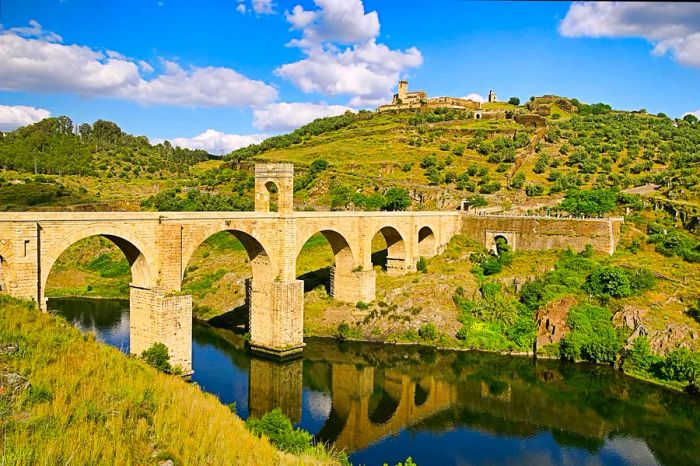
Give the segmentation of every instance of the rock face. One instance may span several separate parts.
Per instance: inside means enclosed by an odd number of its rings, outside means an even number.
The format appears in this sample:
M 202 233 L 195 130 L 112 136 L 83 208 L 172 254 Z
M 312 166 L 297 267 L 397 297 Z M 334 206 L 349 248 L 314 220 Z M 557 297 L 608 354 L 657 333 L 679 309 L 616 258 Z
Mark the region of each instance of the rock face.
M 690 341 L 696 340 L 700 337 L 696 331 L 687 326 L 678 324 L 669 324 L 662 330 L 650 333 L 649 340 L 652 351 L 656 354 L 664 356 L 675 349 L 682 347 L 690 347 Z
M 570 330 L 566 323 L 569 310 L 577 302 L 574 297 L 568 296 L 561 299 L 550 302 L 545 307 L 538 310 L 535 317 L 536 320 L 537 334 L 535 345 L 535 351 L 542 346 L 553 343 L 559 342 Z
M 643 324 L 642 318 L 646 310 L 637 308 L 632 306 L 626 305 L 614 314 L 613 319 L 613 323 L 618 327 L 623 326 L 633 331 L 626 341 L 626 348 L 631 348 L 635 339 L 641 336 L 648 336 L 649 332 Z
M 19 374 L 11 372 L 2 372 L 0 375 L 0 395 L 14 395 L 26 390 L 29 386 L 28 380 Z

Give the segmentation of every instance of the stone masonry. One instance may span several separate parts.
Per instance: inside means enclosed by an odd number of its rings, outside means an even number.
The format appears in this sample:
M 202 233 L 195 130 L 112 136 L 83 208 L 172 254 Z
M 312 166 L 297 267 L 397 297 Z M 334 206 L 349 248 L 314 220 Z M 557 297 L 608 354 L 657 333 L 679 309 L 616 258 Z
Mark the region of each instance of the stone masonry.
M 81 239 L 97 235 L 107 238 L 120 248 L 132 267 L 131 308 L 132 352 L 138 354 L 156 341 L 169 346 L 174 362 L 191 371 L 191 298 L 180 293 L 185 268 L 197 247 L 213 234 L 226 230 L 240 240 L 248 255 L 252 271 L 248 296 L 250 319 L 251 347 L 255 350 L 282 356 L 301 351 L 303 347 L 303 282 L 296 278 L 296 259 L 306 241 L 319 231 L 329 241 L 335 257 L 331 287 L 334 298 L 348 303 L 371 302 L 375 295 L 375 275 L 371 258 L 373 237 L 380 232 L 388 245 L 387 272 L 393 274 L 414 272 L 419 257 L 440 254 L 454 235 L 464 233 L 491 248 L 497 236 L 502 236 L 516 249 L 571 248 L 579 250 L 590 242 L 596 250 L 612 253 L 619 238 L 621 219 L 572 220 L 541 217 L 474 216 L 458 212 L 293 212 L 293 166 L 289 164 L 265 164 L 256 166 L 256 212 L 44 212 L 0 213 L 0 255 L 2 292 L 21 298 L 33 300 L 45 309 L 44 289 L 51 269 L 62 252 Z M 270 194 L 277 195 L 277 212 L 270 212 Z

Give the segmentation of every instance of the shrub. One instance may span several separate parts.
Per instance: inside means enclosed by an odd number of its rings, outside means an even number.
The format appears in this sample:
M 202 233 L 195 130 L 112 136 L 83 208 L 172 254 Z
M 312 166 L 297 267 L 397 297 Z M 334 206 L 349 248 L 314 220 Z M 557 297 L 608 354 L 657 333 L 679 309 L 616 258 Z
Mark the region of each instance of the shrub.
M 612 267 L 605 267 L 595 270 L 588 278 L 584 287 L 586 291 L 599 298 L 606 299 L 610 297 L 619 298 L 627 297 L 633 295 L 633 289 L 627 271 L 619 267 L 614 266 Z
M 271 443 L 281 450 L 287 452 L 294 454 L 298 454 L 302 453 L 311 447 L 311 442 L 312 436 L 307 432 L 301 429 L 294 429 L 292 423 L 283 413 L 279 408 L 276 408 L 265 414 L 260 418 L 247 418 L 246 425 L 249 431 L 258 436 L 264 435 L 268 437 Z
M 145 362 L 160 371 L 165 373 L 169 373 L 172 371 L 172 367 L 170 363 L 170 356 L 167 348 L 163 343 L 157 342 L 146 350 L 142 352 L 141 357 Z
M 393 187 L 387 190 L 384 196 L 385 201 L 381 209 L 387 211 L 402 211 L 409 207 L 411 200 L 406 189 Z
M 646 372 L 650 370 L 655 364 L 659 363 L 659 358 L 652 353 L 649 341 L 646 337 L 640 336 L 634 340 L 632 347 L 627 354 L 624 361 L 624 368 L 626 369 L 638 370 Z
M 356 304 L 356 308 L 362 310 L 367 310 L 369 307 L 370 306 L 366 303 L 362 301 L 358 301 Z
M 428 323 L 421 326 L 418 331 L 418 335 L 424 340 L 429 341 L 433 341 L 437 339 L 439 335 L 437 328 L 434 323 Z
M 421 256 L 418 260 L 417 263 L 416 267 L 417 271 L 423 273 L 427 273 L 428 271 L 427 262 L 425 258 Z
M 660 377 L 669 380 L 692 383 L 697 381 L 700 377 L 700 354 L 692 352 L 685 348 L 678 348 L 668 354 L 665 360 L 660 365 L 658 370 Z
M 509 104 L 517 106 L 520 105 L 520 99 L 517 97 L 511 97 L 508 101 Z
M 587 361 L 599 363 L 613 363 L 618 353 L 622 348 L 623 344 L 611 321 L 612 316 L 609 310 L 605 308 L 588 304 L 581 304 L 570 309 L 567 322 L 572 331 L 560 342 L 560 353 L 562 358 L 572 360 L 582 359 Z

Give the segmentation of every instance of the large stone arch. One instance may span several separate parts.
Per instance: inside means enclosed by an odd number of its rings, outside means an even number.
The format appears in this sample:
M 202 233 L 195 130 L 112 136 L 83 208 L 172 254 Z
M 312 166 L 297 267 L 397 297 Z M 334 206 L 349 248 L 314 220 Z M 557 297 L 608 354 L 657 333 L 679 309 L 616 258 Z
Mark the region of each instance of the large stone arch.
M 370 237 L 370 243 L 377 234 L 382 234 L 387 245 L 386 270 L 388 274 L 395 275 L 401 274 L 410 269 L 410 262 L 408 259 L 407 242 L 405 238 L 405 234 L 402 234 L 399 229 L 391 225 L 384 225 L 377 229 L 375 234 Z M 371 243 L 368 249 L 371 250 Z
M 326 239 L 330 245 L 334 255 L 336 269 L 350 272 L 355 266 L 355 258 L 356 256 L 350 243 L 344 234 L 335 229 L 322 229 L 309 235 L 302 241 L 298 241 L 295 257 L 298 257 L 304 245 L 311 237 L 317 233 L 322 234 Z
M 276 275 L 273 271 L 277 270 L 274 256 L 268 254 L 269 248 L 264 239 L 254 233 L 249 229 L 242 226 L 228 225 L 222 224 L 199 230 L 183 248 L 182 255 L 182 265 L 180 273 L 180 282 L 184 277 L 185 269 L 198 247 L 212 236 L 218 233 L 226 232 L 237 238 L 243 245 L 251 265 L 253 273 L 253 277 L 259 281 L 272 281 Z
M 430 257 L 437 255 L 438 251 L 437 240 L 433 227 L 429 225 L 425 225 L 417 230 L 417 249 L 419 256 Z
M 40 294 L 42 298 L 50 272 L 61 254 L 78 241 L 94 236 L 101 236 L 108 239 L 118 247 L 125 256 L 131 268 L 131 280 L 134 285 L 143 288 L 150 288 L 156 285 L 157 279 L 157 272 L 156 263 L 151 256 L 154 248 L 132 231 L 124 228 L 117 227 L 112 224 L 104 223 L 105 224 L 93 225 L 71 231 L 53 243 L 46 249 L 42 249 L 40 266 L 41 286 Z

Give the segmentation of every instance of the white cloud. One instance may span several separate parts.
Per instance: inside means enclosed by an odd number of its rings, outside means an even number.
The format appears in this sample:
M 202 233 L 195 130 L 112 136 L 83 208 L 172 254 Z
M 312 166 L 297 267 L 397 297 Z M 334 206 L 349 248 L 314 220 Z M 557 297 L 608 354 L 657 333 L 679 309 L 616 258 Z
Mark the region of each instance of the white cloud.
M 50 116 L 50 112 L 44 109 L 27 106 L 14 106 L 0 105 L 0 131 L 10 131 L 16 129 L 17 127 L 24 126 L 34 123 Z
M 74 93 L 85 96 L 119 97 L 145 104 L 159 104 L 189 106 L 236 106 L 263 105 L 276 99 L 278 93 L 273 87 L 261 81 L 250 79 L 230 68 L 220 67 L 199 67 L 191 66 L 186 69 L 171 61 L 161 60 L 163 71 L 149 80 L 142 75 L 154 72 L 153 66 L 145 62 L 129 59 L 114 51 L 100 51 L 79 45 L 66 45 L 42 38 L 45 34 L 38 23 L 34 21 L 31 28 L 15 28 L 0 33 L 0 89 L 7 90 Z M 28 29 L 32 34 L 25 34 L 17 29 Z
M 461 98 L 465 99 L 470 100 L 477 102 L 486 102 L 486 99 L 481 95 L 477 93 L 470 93 L 465 96 Z
M 202 133 L 191 138 L 181 137 L 171 139 L 170 143 L 175 146 L 192 149 L 201 149 L 215 155 L 224 155 L 236 149 L 260 142 L 268 137 L 268 135 L 262 134 L 249 134 L 245 135 L 233 134 L 226 134 L 212 129 L 208 129 Z M 158 144 L 166 141 L 161 138 L 150 138 L 151 144 Z
M 237 11 L 242 14 L 245 14 L 247 11 L 247 9 L 244 3 L 239 3 L 236 8 L 236 12 Z
M 277 131 L 295 129 L 316 119 L 317 118 L 340 115 L 349 110 L 353 110 L 352 108 L 340 105 L 331 105 L 302 102 L 296 103 L 276 103 L 270 104 L 262 108 L 254 110 L 254 117 L 253 126 L 259 129 Z
M 566 16 L 559 26 L 559 32 L 566 37 L 642 37 L 654 44 L 654 53 L 660 55 L 670 54 L 679 62 L 686 65 L 700 67 L 700 3 L 673 3 L 659 2 L 655 3 L 635 2 L 575 2 L 570 7 Z
M 293 29 L 302 30 L 302 38 L 291 42 L 291 44 L 306 47 L 316 46 L 326 42 L 349 44 L 364 42 L 376 38 L 379 33 L 380 25 L 376 10 L 366 14 L 361 0 L 313 0 L 320 9 L 316 10 L 305 10 L 299 5 L 295 6 L 291 13 L 286 13 L 286 18 L 292 25 Z
M 274 14 L 277 12 L 274 10 L 275 4 L 270 0 L 252 0 L 252 7 L 256 14 Z
M 697 110 L 692 112 L 687 112 L 682 115 L 684 116 L 689 114 L 693 115 L 699 119 L 700 119 L 700 109 Z
M 300 47 L 307 57 L 297 62 L 282 65 L 275 70 L 276 74 L 289 80 L 306 93 L 316 92 L 327 96 L 344 95 L 352 96 L 351 105 L 364 105 L 370 102 L 376 103 L 390 95 L 390 91 L 403 73 L 408 69 L 420 66 L 423 60 L 420 51 L 414 47 L 404 50 L 393 50 L 383 44 L 376 42 L 380 27 L 377 12 L 365 13 L 361 0 L 315 0 L 318 10 L 306 10 L 298 4 L 290 13 L 286 11 L 286 16 L 293 29 L 302 31 L 301 38 L 292 40 L 288 45 Z

